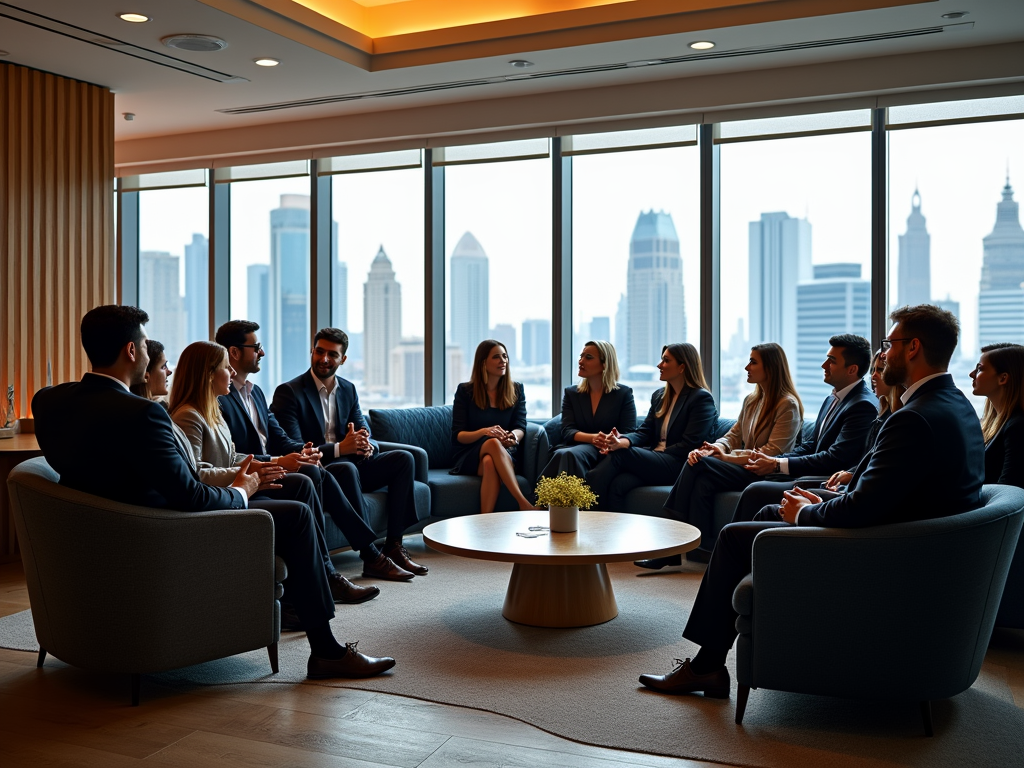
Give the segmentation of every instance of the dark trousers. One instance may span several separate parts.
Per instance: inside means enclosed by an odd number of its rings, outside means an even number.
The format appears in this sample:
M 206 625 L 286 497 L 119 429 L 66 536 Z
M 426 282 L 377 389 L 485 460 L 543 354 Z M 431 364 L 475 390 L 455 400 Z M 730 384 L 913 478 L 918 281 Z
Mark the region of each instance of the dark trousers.
M 299 472 L 312 480 L 317 492 L 318 507 L 314 507 L 314 514 L 319 518 L 325 542 L 324 514 L 329 514 L 353 549 L 359 551 L 373 543 L 377 537 L 364 518 L 353 506 L 334 474 L 320 466 L 307 464 L 300 467 Z
M 784 481 L 770 480 L 763 480 L 750 484 L 743 492 L 731 522 L 744 522 L 754 520 L 758 512 L 767 505 L 777 505 L 781 503 L 783 492 L 791 489 L 796 486 L 817 493 L 818 487 L 828 477 L 804 477 Z
M 667 485 L 675 482 L 685 462 L 671 455 L 644 448 L 631 447 L 614 451 L 606 455 L 588 474 L 588 483 L 598 496 L 598 509 L 621 512 L 624 508 L 626 495 L 634 488 L 647 485 Z
M 732 596 L 736 586 L 752 571 L 752 549 L 755 537 L 762 531 L 774 527 L 787 526 L 782 522 L 745 522 L 726 525 L 720 532 L 682 636 L 701 646 L 724 652 L 731 647 L 737 635 L 735 624 L 737 615 L 732 606 Z
M 556 477 L 559 473 L 564 471 L 569 475 L 587 479 L 589 473 L 604 457 L 597 448 L 590 444 L 581 443 L 562 447 L 555 450 L 550 460 L 541 473 L 542 477 Z
M 376 491 L 387 486 L 387 541 L 401 540 L 404 531 L 417 521 L 413 485 L 415 474 L 415 459 L 409 451 L 395 450 L 380 453 L 358 462 L 340 460 L 327 464 L 327 470 L 337 481 L 343 493 L 362 519 L 366 522 L 367 516 L 362 494 Z
M 695 526 L 701 531 L 702 541 L 712 541 L 711 535 L 714 528 L 714 498 L 717 493 L 742 490 L 759 478 L 740 464 L 733 464 L 714 457 L 705 457 L 692 465 L 686 463 L 670 494 L 665 506 L 677 519 Z

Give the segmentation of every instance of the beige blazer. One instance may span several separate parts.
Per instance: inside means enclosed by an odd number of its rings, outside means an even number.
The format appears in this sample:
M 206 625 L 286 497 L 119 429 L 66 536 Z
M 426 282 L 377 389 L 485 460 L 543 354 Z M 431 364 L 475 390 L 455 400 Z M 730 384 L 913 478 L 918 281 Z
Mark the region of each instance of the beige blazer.
M 726 453 L 739 456 L 749 455 L 753 448 L 772 456 L 780 455 L 791 450 L 799 437 L 802 427 L 799 404 L 793 396 L 787 396 L 780 400 L 775 410 L 774 417 L 756 436 L 753 432 L 761 412 L 761 401 L 754 403 L 752 393 L 744 401 L 739 417 L 727 434 L 715 441 Z
M 197 410 L 189 406 L 182 406 L 171 417 L 185 437 L 200 473 L 201 479 L 204 483 L 220 487 L 227 487 L 233 482 L 238 470 L 237 464 L 246 456 L 235 452 L 229 429 L 226 425 L 209 425 Z

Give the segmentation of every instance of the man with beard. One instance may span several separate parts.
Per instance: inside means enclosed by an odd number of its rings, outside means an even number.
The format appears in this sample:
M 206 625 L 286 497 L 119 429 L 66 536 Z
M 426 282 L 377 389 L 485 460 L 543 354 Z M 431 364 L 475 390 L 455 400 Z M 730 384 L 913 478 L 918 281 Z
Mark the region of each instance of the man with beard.
M 354 384 L 335 374 L 347 359 L 348 337 L 343 330 L 323 327 L 315 336 L 311 356 L 311 368 L 300 376 L 277 387 L 270 409 L 286 433 L 295 441 L 317 445 L 327 470 L 335 477 L 347 498 L 365 520 L 362 495 L 387 486 L 387 533 L 383 554 L 405 572 L 404 579 L 426 575 L 429 569 L 412 561 L 402 543 L 403 532 L 417 521 L 413 488 L 415 464 L 413 455 L 409 451 L 396 450 L 380 453 L 378 444 L 373 441 L 360 409 Z M 373 563 L 364 562 L 363 576 L 395 579 L 393 575 L 382 573 Z
M 931 304 L 900 308 L 889 315 L 894 324 L 882 346 L 885 363 L 883 378 L 888 385 L 904 384 L 903 407 L 889 418 L 878 434 L 874 449 L 855 470 L 847 493 L 825 501 L 814 494 L 798 488 L 785 492 L 781 512 L 784 522 L 755 521 L 730 524 L 721 531 L 682 636 L 701 646 L 695 657 L 684 661 L 666 675 L 641 675 L 640 682 L 651 689 L 670 694 L 701 692 L 710 697 L 728 698 L 731 682 L 724 662 L 737 635 L 731 599 L 737 584 L 751 572 L 754 537 L 764 529 L 788 525 L 857 528 L 952 515 L 978 508 L 984 476 L 984 442 L 975 409 L 956 387 L 946 368 L 958 341 L 959 324 L 954 315 Z

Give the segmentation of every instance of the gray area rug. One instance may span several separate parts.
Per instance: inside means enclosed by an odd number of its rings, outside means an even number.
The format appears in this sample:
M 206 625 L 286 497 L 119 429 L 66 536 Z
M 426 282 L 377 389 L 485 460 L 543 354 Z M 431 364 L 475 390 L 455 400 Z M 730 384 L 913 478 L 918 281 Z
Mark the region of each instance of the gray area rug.
M 674 657 L 692 656 L 696 647 L 679 637 L 701 577 L 702 566 L 689 564 L 669 572 L 641 572 L 629 563 L 609 566 L 620 609 L 618 618 L 597 627 L 563 630 L 526 627 L 505 621 L 500 612 L 511 566 L 438 554 L 424 548 L 418 537 L 407 542 L 414 559 L 431 567 L 430 575 L 407 583 L 380 582 L 381 597 L 360 606 L 339 606 L 333 625 L 340 640 L 360 640 L 360 651 L 397 657 L 394 673 L 367 681 L 304 683 L 308 647 L 303 634 L 282 635 L 279 675 L 272 675 L 263 650 L 151 677 L 156 682 L 185 690 L 198 685 L 282 682 L 330 685 L 402 695 L 507 715 L 576 741 L 613 748 L 767 768 L 823 765 L 862 768 L 881 766 L 1007 766 L 1024 764 L 1024 713 L 1014 706 L 1007 683 L 985 670 L 973 687 L 955 698 L 934 703 L 935 738 L 924 738 L 917 705 L 851 701 L 762 690 L 752 691 L 743 726 L 734 725 L 735 695 L 728 702 L 693 696 L 668 697 L 648 692 L 636 681 L 640 672 L 668 672 Z M 22 650 L 37 650 L 28 611 L 0 620 L 0 646 Z M 335 558 L 342 573 L 358 573 L 358 560 L 350 552 Z

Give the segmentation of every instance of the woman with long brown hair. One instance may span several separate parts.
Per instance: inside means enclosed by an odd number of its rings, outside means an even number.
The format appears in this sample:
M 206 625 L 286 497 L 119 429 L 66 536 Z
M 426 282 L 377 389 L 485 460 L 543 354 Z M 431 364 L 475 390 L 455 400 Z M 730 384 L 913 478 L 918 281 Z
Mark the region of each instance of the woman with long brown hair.
M 974 395 L 987 397 L 982 420 L 982 430 L 985 441 L 985 482 L 1013 485 L 1024 488 L 1024 346 L 1006 343 L 983 346 L 979 362 L 971 374 Z
M 167 362 L 164 345 L 159 341 L 147 338 L 145 342 L 149 359 L 144 381 L 131 386 L 131 392 L 143 398 L 161 403 L 165 408 L 168 404 L 166 398 L 168 394 L 168 378 L 172 375 L 172 371 Z
M 494 511 L 502 484 L 506 487 L 521 510 L 534 508 L 518 486 L 514 463 L 517 447 L 526 434 L 526 404 L 523 384 L 511 380 L 506 346 L 490 338 L 481 342 L 475 352 L 470 382 L 460 384 L 455 393 L 452 420 L 452 441 L 455 454 L 452 474 L 476 475 L 481 477 L 481 513 L 489 513 Z
M 792 380 L 785 351 L 776 343 L 764 343 L 752 347 L 746 371 L 748 383 L 754 384 L 754 391 L 744 399 L 738 419 L 726 435 L 712 443 L 707 442 L 689 453 L 686 465 L 676 481 L 665 507 L 675 518 L 700 528 L 703 548 L 687 554 L 688 558 L 706 563 L 715 544 L 712 536 L 714 500 L 716 494 L 729 491 L 740 491 L 761 478 L 744 467 L 754 449 L 767 456 L 776 456 L 792 449 L 802 429 L 803 407 Z M 681 564 L 681 557 L 676 555 L 637 562 L 640 566 L 654 569 Z
M 629 491 L 641 485 L 667 485 L 674 482 L 682 470 L 688 454 L 712 436 L 717 417 L 717 409 L 706 383 L 699 355 L 695 347 L 686 343 L 674 343 L 664 346 L 657 368 L 665 386 L 652 394 L 650 408 L 644 422 L 633 432 L 622 434 L 614 428 L 600 451 L 606 456 L 589 474 L 588 479 L 593 491 L 598 494 L 599 508 L 612 511 L 622 511 Z

